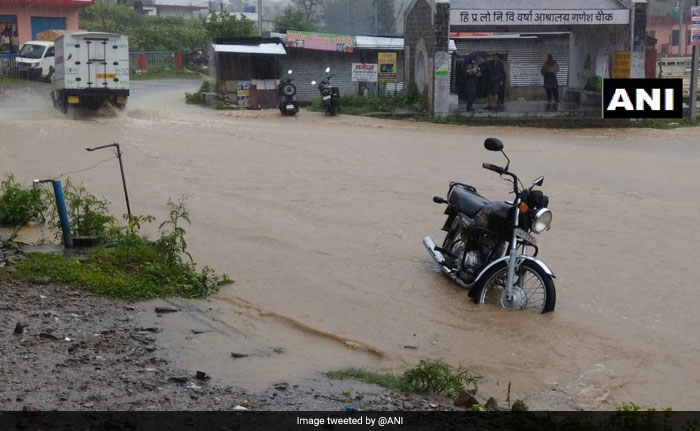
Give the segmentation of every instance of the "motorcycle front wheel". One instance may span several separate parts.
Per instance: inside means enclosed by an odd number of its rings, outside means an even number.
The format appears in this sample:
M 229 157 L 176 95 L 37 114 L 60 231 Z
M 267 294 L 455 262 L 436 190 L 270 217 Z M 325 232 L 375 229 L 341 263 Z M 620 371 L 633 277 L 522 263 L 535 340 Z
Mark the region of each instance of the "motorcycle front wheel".
M 556 300 L 556 294 L 553 280 L 540 266 L 530 260 L 524 260 L 515 274 L 512 300 L 507 300 L 503 294 L 506 284 L 508 269 L 508 264 L 504 262 L 491 268 L 481 279 L 471 295 L 475 303 L 496 305 L 503 308 L 523 310 L 542 314 L 554 311 Z

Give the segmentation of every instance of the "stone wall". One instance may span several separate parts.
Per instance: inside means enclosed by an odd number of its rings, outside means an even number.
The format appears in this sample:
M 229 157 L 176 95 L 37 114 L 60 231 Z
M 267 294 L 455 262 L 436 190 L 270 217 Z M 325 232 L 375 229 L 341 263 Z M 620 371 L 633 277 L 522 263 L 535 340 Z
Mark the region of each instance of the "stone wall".
M 438 52 L 449 53 L 449 19 L 450 3 L 444 0 L 414 0 L 408 8 L 405 17 L 404 41 L 405 45 L 404 51 L 405 55 L 404 61 L 405 78 L 407 83 L 415 82 L 420 92 L 427 96 L 429 106 L 434 110 L 436 98 L 435 92 L 436 88 L 436 65 L 435 60 Z M 439 97 L 447 99 L 449 95 L 449 87 L 447 95 L 440 94 Z

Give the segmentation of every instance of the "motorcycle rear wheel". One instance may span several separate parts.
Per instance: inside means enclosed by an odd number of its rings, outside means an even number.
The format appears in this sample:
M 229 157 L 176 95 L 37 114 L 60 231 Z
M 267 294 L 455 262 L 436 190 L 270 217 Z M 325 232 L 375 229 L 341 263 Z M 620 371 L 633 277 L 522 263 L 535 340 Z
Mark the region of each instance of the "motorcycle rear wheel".
M 524 260 L 515 274 L 514 285 L 515 294 L 526 298 L 520 310 L 544 314 L 554 310 L 556 301 L 555 287 L 552 279 L 538 264 L 528 260 Z M 481 279 L 470 295 L 476 304 L 490 304 L 507 308 L 502 299 L 502 294 L 506 284 L 508 266 L 505 261 L 489 270 Z

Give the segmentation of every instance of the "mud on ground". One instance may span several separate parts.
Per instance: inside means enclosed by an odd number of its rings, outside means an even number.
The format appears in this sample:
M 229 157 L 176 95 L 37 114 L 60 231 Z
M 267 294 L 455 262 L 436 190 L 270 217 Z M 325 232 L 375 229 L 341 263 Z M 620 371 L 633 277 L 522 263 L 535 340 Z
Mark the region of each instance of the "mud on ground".
M 0 283 L 0 382 L 0 410 L 20 410 L 27 406 L 41 410 L 230 410 L 239 406 L 254 410 L 346 410 L 349 406 L 366 410 L 421 410 L 452 409 L 449 399 L 427 399 L 392 393 L 372 385 L 348 381 L 331 381 L 321 376 L 297 384 L 280 382 L 260 393 L 250 393 L 232 386 L 222 387 L 197 378 L 197 370 L 182 369 L 159 340 L 160 328 L 141 326 L 146 313 L 156 313 L 153 308 L 145 309 L 139 305 L 94 295 L 82 289 L 51 283 L 42 278 L 27 282 L 9 281 Z

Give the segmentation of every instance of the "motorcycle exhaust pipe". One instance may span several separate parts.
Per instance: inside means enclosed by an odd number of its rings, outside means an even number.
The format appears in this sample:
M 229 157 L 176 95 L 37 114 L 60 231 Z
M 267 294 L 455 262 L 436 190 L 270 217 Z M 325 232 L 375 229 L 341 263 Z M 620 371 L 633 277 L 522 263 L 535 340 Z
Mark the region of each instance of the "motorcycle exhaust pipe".
M 440 251 L 436 250 L 436 245 L 430 236 L 423 239 L 423 244 L 438 265 L 445 274 L 451 277 L 455 276 L 444 263 L 445 261 L 444 255 Z

